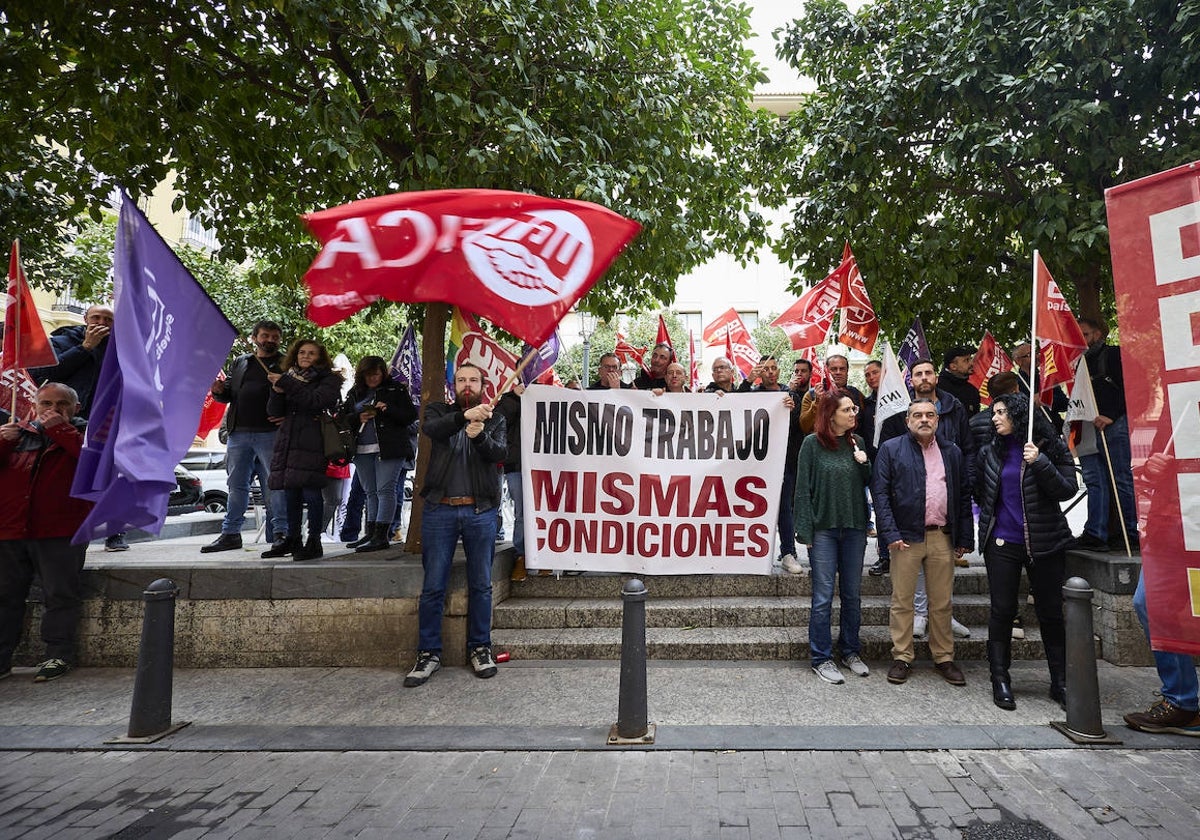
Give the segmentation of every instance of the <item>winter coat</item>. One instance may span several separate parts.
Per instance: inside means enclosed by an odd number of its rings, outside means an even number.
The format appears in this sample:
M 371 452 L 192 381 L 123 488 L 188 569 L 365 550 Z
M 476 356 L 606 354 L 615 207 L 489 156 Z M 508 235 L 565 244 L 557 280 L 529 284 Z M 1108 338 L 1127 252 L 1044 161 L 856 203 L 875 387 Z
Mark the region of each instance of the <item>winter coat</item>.
M 228 431 L 238 431 L 238 396 L 241 391 L 247 370 L 251 364 L 258 365 L 256 353 L 242 355 L 236 358 L 231 365 L 222 392 L 212 394 L 213 401 L 229 405 L 223 422 Z M 282 373 L 279 366 L 283 357 L 278 354 L 261 361 L 270 373 Z
M 418 414 L 406 386 L 387 379 L 375 390 L 375 402 L 382 402 L 387 407 L 375 415 L 374 422 L 380 449 L 379 458 L 384 460 L 413 458 L 415 454 L 413 450 L 409 427 L 417 418 Z M 338 414 L 356 432 L 363 424 L 354 406 L 372 390 L 366 387 L 354 385 L 341 405 Z
M 420 493 L 426 500 L 436 503 L 442 499 L 450 470 L 456 467 L 450 439 L 464 430 L 468 422 L 458 406 L 441 403 L 430 403 L 425 406 L 421 432 L 431 441 L 430 458 Z M 499 466 L 506 456 L 506 422 L 502 414 L 496 413 L 485 423 L 484 431 L 470 440 L 467 459 L 468 479 L 477 512 L 497 507 L 501 497 Z
M 321 417 L 323 413 L 336 407 L 341 393 L 341 376 L 328 369 L 318 369 L 312 379 L 308 381 L 285 375 L 278 380 L 277 387 L 282 388 L 282 393 L 273 391 L 268 403 L 268 412 L 272 417 L 284 417 L 277 434 L 271 461 L 268 485 L 273 490 L 308 487 L 323 488 L 327 482 L 326 471 L 327 464 L 321 427 Z
M 923 452 L 919 443 L 911 433 L 881 443 L 875 463 L 871 491 L 875 508 L 877 529 L 885 545 L 901 539 L 911 544 L 923 542 L 925 538 L 925 465 Z M 958 447 L 939 439 L 938 443 L 947 481 L 947 516 L 952 545 L 970 550 L 974 547 L 974 539 L 970 489 L 962 454 Z
M 1078 489 L 1071 453 L 1060 438 L 1035 441 L 1040 451 L 1037 459 L 1031 465 L 1022 461 L 1021 474 L 1022 507 L 1025 519 L 1025 537 L 1026 547 L 1031 557 L 1050 555 L 1064 549 L 1072 536 L 1066 517 L 1061 508 L 1061 503 L 1074 497 Z M 975 498 L 979 508 L 979 545 L 986 546 L 992 530 L 1001 489 L 1000 482 L 1004 460 L 1003 439 L 996 434 L 992 440 L 980 450 L 975 471 Z M 1016 445 L 1021 446 L 1023 441 L 1012 441 Z
M 86 325 L 72 325 L 54 330 L 49 339 L 59 362 L 55 365 L 31 369 L 29 373 L 34 382 L 39 385 L 49 382 L 55 382 L 69 386 L 76 391 L 81 407 L 77 416 L 86 420 L 89 415 L 93 400 L 95 386 L 98 379 L 104 356 L 110 339 L 105 337 L 95 348 L 90 350 L 83 347 L 86 330 Z
M 61 538 L 73 536 L 92 508 L 92 503 L 70 497 L 70 492 L 83 442 L 84 419 L 76 417 L 72 421 L 44 429 L 40 435 L 24 429 L 17 441 L 0 439 L 0 540 Z

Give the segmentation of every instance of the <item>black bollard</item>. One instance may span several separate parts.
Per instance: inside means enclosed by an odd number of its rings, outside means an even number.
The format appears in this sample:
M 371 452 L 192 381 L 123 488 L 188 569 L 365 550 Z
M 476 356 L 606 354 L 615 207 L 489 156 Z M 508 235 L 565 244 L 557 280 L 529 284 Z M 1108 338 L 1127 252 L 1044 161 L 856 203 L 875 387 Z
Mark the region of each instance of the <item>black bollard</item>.
M 165 736 L 187 724 L 172 724 L 172 707 L 175 601 L 180 589 L 170 579 L 159 579 L 150 584 L 142 594 L 145 603 L 142 632 L 127 737 L 115 741 L 151 742 Z
M 1053 726 L 1078 743 L 1120 743 L 1105 732 L 1102 722 L 1095 649 L 1092 604 L 1094 593 L 1088 582 L 1080 577 L 1071 577 L 1063 586 L 1066 633 L 1066 723 L 1053 722 Z
M 646 666 L 646 586 L 637 578 L 628 580 L 622 590 L 623 606 L 623 625 L 618 717 L 617 723 L 612 727 L 607 741 L 608 745 L 649 744 L 654 742 L 654 727 L 648 724 Z

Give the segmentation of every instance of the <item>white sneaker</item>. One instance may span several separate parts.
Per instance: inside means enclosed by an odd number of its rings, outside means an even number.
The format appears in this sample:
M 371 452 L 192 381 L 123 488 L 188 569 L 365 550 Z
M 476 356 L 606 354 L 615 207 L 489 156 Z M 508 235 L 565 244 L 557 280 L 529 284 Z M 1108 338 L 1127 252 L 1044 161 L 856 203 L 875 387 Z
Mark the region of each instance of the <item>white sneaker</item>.
M 832 660 L 827 660 L 818 666 L 814 666 L 812 670 L 819 678 L 828 683 L 833 684 L 843 684 L 845 679 Z
M 794 555 L 790 554 L 784 554 L 781 561 L 784 571 L 790 574 L 801 574 L 804 570 L 804 566 L 798 561 Z
M 850 654 L 843 657 L 841 661 L 842 665 L 848 669 L 857 676 L 862 677 L 867 677 L 870 672 L 868 667 L 858 654 Z
M 419 651 L 415 665 L 406 677 L 403 683 L 404 687 L 416 687 L 424 684 L 441 666 L 440 655 L 431 651 Z
M 914 615 L 913 628 L 913 634 L 914 638 L 921 638 L 926 635 L 928 616 Z
M 970 637 L 971 633 L 970 629 L 952 617 L 951 620 L 951 627 L 953 635 L 960 638 L 966 638 Z

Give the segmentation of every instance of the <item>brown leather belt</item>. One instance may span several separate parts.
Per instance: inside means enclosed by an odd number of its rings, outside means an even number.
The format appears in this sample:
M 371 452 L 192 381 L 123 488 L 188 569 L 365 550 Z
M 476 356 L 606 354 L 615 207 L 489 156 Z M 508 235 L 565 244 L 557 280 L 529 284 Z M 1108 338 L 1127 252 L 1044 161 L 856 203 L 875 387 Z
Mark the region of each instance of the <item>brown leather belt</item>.
M 441 501 L 445 504 L 453 506 L 460 506 L 475 505 L 475 498 L 471 496 L 457 496 L 455 497 L 443 497 Z
M 925 528 L 926 531 L 942 531 L 946 533 L 949 533 L 947 525 L 926 525 Z

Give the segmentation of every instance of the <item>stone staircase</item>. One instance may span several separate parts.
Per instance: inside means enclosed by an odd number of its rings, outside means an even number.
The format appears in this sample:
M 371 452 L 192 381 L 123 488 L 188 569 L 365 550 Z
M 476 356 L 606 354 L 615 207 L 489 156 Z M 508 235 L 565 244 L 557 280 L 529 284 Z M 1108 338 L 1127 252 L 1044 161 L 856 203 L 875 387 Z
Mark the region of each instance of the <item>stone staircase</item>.
M 742 576 L 715 575 L 640 577 L 647 587 L 647 650 L 650 660 L 801 660 L 809 657 L 807 627 L 810 613 L 811 577 L 804 575 Z M 541 577 L 533 573 L 525 581 L 511 583 L 510 598 L 494 606 L 492 643 L 497 650 L 508 650 L 514 659 L 620 659 L 623 583 L 634 575 L 590 573 L 580 577 Z M 972 567 L 955 570 L 954 617 L 971 629 L 971 638 L 954 640 L 956 660 L 984 660 L 989 604 L 986 575 L 981 559 L 974 555 Z M 891 577 L 873 578 L 864 573 L 862 589 L 862 655 L 868 662 L 879 663 L 892 659 L 888 624 Z M 1041 659 L 1043 650 L 1032 606 L 1022 606 L 1027 638 L 1013 643 L 1013 659 Z M 930 659 L 927 640 L 916 640 L 916 659 Z M 835 595 L 833 607 L 833 634 L 836 641 L 839 606 Z

